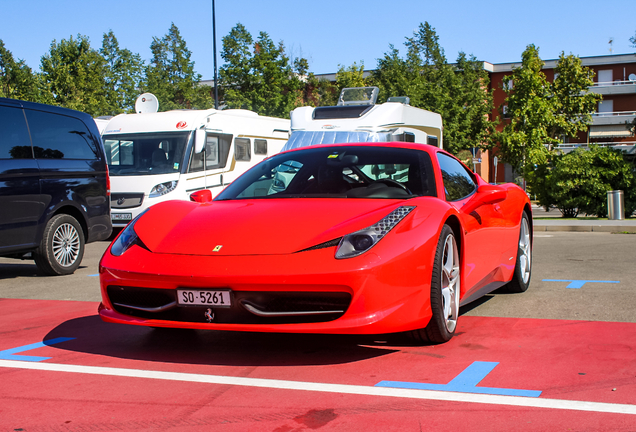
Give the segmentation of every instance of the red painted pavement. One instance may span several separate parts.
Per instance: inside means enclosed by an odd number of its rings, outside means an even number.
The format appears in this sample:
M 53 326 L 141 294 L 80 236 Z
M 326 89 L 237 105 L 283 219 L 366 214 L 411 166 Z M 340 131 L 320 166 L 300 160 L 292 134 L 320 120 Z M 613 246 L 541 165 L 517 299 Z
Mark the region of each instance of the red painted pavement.
M 52 357 L 44 363 L 108 367 L 370 386 L 383 380 L 446 384 L 474 362 L 500 362 L 478 386 L 542 391 L 540 398 L 636 405 L 636 324 L 599 322 L 470 317 L 461 317 L 459 335 L 446 344 L 434 346 L 409 346 L 399 339 L 355 337 L 160 330 L 103 323 L 96 314 L 97 303 L 82 302 L 0 299 L 0 351 L 60 337 L 71 337 L 77 339 L 19 354 Z M 403 430 L 518 430 L 635 431 L 635 415 L 518 407 L 300 391 L 79 374 L 73 373 L 0 368 L 0 431 L 92 431 L 145 430 L 196 431 L 200 430 L 249 431 L 363 430 L 368 431 Z

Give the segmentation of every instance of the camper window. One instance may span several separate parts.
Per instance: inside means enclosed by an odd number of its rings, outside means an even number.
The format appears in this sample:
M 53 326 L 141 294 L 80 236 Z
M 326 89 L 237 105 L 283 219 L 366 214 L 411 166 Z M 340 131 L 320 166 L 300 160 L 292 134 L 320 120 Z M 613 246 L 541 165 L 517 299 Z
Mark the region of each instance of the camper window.
M 235 157 L 236 161 L 250 161 L 251 159 L 250 144 L 250 140 L 246 138 L 235 138 Z
M 267 140 L 261 139 L 255 139 L 254 142 L 254 154 L 257 155 L 267 155 Z
M 216 169 L 223 168 L 226 166 L 232 135 L 217 135 L 207 134 L 206 138 L 205 151 L 198 154 L 193 153 L 192 155 L 188 172 L 197 172 L 203 170 L 203 160 L 204 154 L 206 159 L 206 169 Z

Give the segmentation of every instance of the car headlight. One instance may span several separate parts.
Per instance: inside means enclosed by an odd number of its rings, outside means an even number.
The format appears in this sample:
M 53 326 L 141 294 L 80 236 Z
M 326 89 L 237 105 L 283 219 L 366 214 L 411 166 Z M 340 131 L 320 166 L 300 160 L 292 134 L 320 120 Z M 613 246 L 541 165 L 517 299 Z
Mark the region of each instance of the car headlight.
M 152 198 L 158 197 L 166 194 L 172 191 L 177 187 L 178 181 L 171 181 L 158 184 L 153 187 L 150 192 L 149 197 Z
M 371 248 L 377 243 L 406 216 L 416 207 L 414 206 L 401 206 L 375 224 L 362 230 L 344 236 L 340 242 L 335 255 L 336 259 L 343 259 L 357 256 L 365 252 Z
M 113 243 L 110 250 L 111 254 L 117 256 L 121 256 L 127 250 L 134 245 L 137 244 L 145 247 L 137 235 L 134 229 L 134 225 L 140 218 L 148 209 L 147 209 L 142 212 L 132 221 L 128 224 Z

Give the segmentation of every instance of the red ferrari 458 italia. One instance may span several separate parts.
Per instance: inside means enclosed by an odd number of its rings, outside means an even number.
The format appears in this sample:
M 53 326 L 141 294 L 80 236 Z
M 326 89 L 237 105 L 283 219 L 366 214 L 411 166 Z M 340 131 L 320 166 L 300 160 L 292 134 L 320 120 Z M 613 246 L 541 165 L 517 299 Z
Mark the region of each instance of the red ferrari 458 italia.
M 193 193 L 193 201 L 167 201 L 151 207 L 130 223 L 109 247 L 100 263 L 102 302 L 98 309 L 103 321 L 146 326 L 243 331 L 366 334 L 407 332 L 421 342 L 445 342 L 455 334 L 460 306 L 502 287 L 513 293 L 527 290 L 531 275 L 532 236 L 531 207 L 526 193 L 514 184 L 489 185 L 449 153 L 429 145 L 396 142 L 312 146 L 277 154 L 244 173 L 212 201 L 209 191 Z

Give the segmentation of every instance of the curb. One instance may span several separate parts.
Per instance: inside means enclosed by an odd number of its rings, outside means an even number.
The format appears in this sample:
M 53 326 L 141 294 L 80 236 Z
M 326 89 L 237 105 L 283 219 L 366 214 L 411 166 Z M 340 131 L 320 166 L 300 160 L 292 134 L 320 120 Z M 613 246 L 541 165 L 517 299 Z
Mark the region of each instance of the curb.
M 535 232 L 593 232 L 616 233 L 636 233 L 636 226 L 613 226 L 591 225 L 537 225 L 536 222 L 533 226 Z

